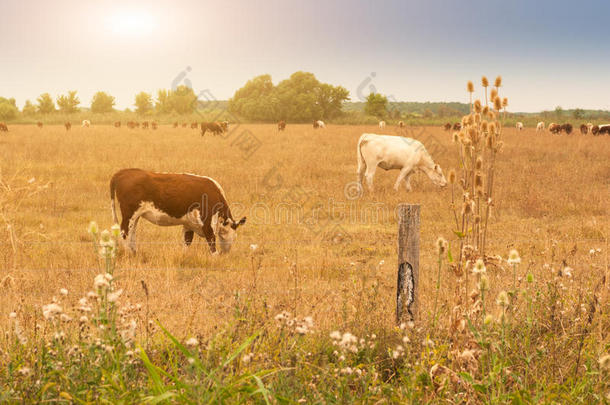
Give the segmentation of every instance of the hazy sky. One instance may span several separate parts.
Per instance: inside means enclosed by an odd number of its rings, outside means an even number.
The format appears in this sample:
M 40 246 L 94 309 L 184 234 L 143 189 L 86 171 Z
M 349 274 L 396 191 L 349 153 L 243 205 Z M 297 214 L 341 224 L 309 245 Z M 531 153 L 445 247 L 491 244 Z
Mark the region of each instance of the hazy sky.
M 478 86 L 482 73 L 492 79 L 500 73 L 504 79 L 503 96 L 509 97 L 509 111 L 534 111 L 556 107 L 610 109 L 610 1 L 519 0 L 451 1 L 430 0 L 422 1 L 303 1 L 278 0 L 266 1 L 65 1 L 0 0 L 0 96 L 16 98 L 19 106 L 46 91 L 53 96 L 77 89 L 82 105 L 89 106 L 94 91 L 103 90 L 115 96 L 119 108 L 132 107 L 136 92 L 169 88 L 181 72 L 190 67 L 185 78 L 191 82 L 196 93 L 206 89 L 218 99 L 227 99 L 250 78 L 268 72 L 276 83 L 298 70 L 313 72 L 322 81 L 345 86 L 355 101 L 372 89 L 401 101 L 468 101 L 464 83 L 471 78 Z

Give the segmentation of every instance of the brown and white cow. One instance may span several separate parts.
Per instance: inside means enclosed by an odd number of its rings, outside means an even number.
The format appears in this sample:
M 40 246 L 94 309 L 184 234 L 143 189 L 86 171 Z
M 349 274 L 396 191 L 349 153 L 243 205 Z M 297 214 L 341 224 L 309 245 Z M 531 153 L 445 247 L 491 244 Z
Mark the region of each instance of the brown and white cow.
M 597 127 L 599 127 L 598 134 L 601 135 L 603 134 L 610 135 L 610 124 L 604 124 Z
M 585 124 L 581 124 L 580 129 L 580 131 L 582 135 L 586 135 L 588 133 L 589 129 L 589 127 Z
M 81 127 L 85 127 L 88 128 L 92 125 L 91 124 L 90 120 L 83 120 L 81 124 Z
M 116 121 L 115 123 L 114 121 L 114 126 L 115 128 L 119 128 L 121 127 L 121 123 L 120 121 Z
M 8 132 L 8 128 L 6 124 L 7 123 L 1 122 L 0 123 L 0 132 Z
M 573 126 L 569 123 L 565 123 L 560 126 L 560 132 L 562 132 L 562 131 L 569 135 L 570 135 L 573 129 Z
M 283 120 L 282 120 L 278 122 L 278 131 L 284 131 L 286 127 L 286 122 Z
M 72 125 L 71 122 L 65 122 L 64 124 L 66 131 L 69 131 L 70 130 Z
M 223 133 L 223 128 L 220 123 L 214 122 L 202 122 L 201 125 L 201 136 L 205 135 L 206 131 L 210 131 L 215 135 L 219 135 Z
M 228 204 L 224 190 L 213 178 L 191 174 L 157 173 L 134 168 L 121 170 L 114 174 L 110 182 L 110 194 L 113 219 L 118 224 L 115 203 L 115 195 L 119 205 L 122 218 L 120 225 L 122 238 L 133 253 L 136 249 L 136 229 L 139 219 L 143 218 L 158 226 L 182 226 L 184 245 L 189 246 L 192 242 L 195 233 L 205 238 L 212 254 L 217 254 L 216 245 L 217 236 L 221 253 L 228 253 L 236 237 L 236 229 L 247 221 L 245 217 L 238 221 L 234 219 Z
M 453 130 L 459 130 L 457 131 L 461 130 L 462 126 L 461 123 L 457 122 L 459 123 L 455 123 L 453 126 Z
M 37 121 L 37 126 L 38 128 L 42 128 L 43 127 L 43 123 L 39 121 L 38 123 Z
M 191 129 L 197 129 L 199 126 L 200 125 L 196 122 L 192 122 L 191 125 Z
M 451 130 L 452 126 L 452 124 L 451 123 L 447 123 L 445 124 L 444 124 L 443 128 L 446 132 L 447 131 Z
M 405 125 L 403 121 L 399 121 L 398 124 L 399 128 L 404 128 Z
M 553 133 L 554 134 L 559 134 L 561 131 L 561 127 L 560 125 L 555 123 L 551 123 L 548 127 L 549 132 Z

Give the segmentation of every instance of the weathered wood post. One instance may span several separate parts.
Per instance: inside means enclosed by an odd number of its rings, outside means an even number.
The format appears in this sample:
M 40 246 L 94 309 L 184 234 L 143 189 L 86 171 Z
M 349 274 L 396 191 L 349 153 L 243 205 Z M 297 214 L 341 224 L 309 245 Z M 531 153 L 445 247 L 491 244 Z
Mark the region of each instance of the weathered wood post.
M 396 323 L 399 325 L 403 322 L 415 320 L 418 315 L 418 292 L 419 270 L 419 247 L 420 225 L 420 205 L 399 204 L 398 209 L 399 228 L 398 231 L 398 269 L 397 292 Z

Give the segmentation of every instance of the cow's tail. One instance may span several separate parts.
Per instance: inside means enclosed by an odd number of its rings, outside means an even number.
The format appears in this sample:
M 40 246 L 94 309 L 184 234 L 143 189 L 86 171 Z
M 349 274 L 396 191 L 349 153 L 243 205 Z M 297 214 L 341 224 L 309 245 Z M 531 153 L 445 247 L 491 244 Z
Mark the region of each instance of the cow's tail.
M 119 223 L 116 211 L 115 200 L 115 178 L 114 175 L 110 182 L 110 191 L 111 207 L 113 219 L 114 223 L 117 224 Z
M 359 139 L 357 147 L 357 156 L 358 168 L 357 170 L 359 183 L 362 184 L 362 180 L 367 167 L 366 162 L 362 153 L 362 147 L 366 142 L 366 134 L 363 134 Z

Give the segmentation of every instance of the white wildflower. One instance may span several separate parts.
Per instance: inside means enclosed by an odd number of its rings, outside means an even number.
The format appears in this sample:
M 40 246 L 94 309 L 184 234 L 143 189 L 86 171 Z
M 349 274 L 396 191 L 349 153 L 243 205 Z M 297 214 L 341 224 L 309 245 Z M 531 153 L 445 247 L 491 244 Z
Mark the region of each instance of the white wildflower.
M 199 345 L 199 344 L 198 340 L 194 337 L 192 337 L 185 342 L 186 346 L 193 348 Z
M 507 260 L 508 264 L 517 264 L 521 263 L 521 259 L 517 250 L 516 249 L 512 249 L 509 253 L 508 258 Z

